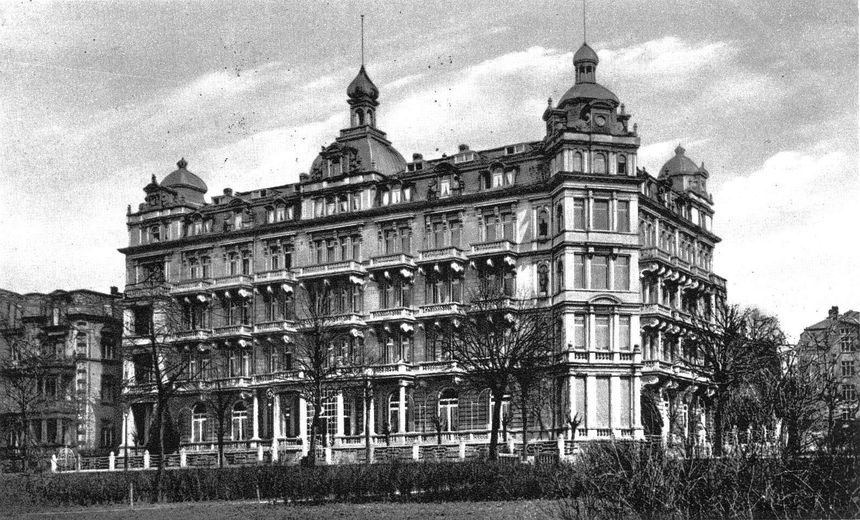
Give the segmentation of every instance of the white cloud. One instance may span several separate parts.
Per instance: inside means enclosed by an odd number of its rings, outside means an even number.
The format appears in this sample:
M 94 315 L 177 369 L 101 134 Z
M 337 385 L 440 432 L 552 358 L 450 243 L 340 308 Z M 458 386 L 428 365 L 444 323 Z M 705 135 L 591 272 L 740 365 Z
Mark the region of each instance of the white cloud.
M 832 305 L 857 306 L 860 292 L 860 271 L 857 267 L 860 256 L 860 243 L 852 237 L 856 223 L 860 221 L 860 188 L 855 165 L 848 163 L 848 154 L 842 150 L 824 150 L 816 146 L 810 151 L 784 150 L 767 159 L 760 169 L 745 177 L 737 177 L 726 182 L 714 196 L 717 232 L 725 239 L 717 248 L 715 263 L 717 271 L 729 280 L 729 299 L 740 303 L 759 306 L 779 316 L 786 331 L 796 338 L 801 330 L 815 321 Z

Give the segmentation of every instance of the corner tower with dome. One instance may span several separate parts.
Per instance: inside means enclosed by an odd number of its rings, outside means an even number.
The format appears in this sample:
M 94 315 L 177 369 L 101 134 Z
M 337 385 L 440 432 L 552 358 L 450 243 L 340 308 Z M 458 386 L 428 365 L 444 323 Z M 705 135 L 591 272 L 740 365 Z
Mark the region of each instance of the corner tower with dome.
M 529 431 L 522 432 L 517 398 L 502 396 L 504 423 L 515 446 L 524 440 L 569 456 L 574 442 L 651 437 L 707 445 L 708 379 L 682 363 L 693 314 L 712 310 L 725 291 L 725 281 L 710 270 L 717 238 L 712 231 L 713 203 L 707 191 L 708 171 L 690 160 L 681 146 L 654 178 L 638 165 L 639 135 L 619 97 L 596 81 L 599 56 L 585 43 L 574 55 L 570 89 L 544 110 L 545 134 L 529 140 L 477 150 L 464 143 L 440 156 L 427 159 L 417 150 L 407 162 L 380 128 L 381 95 L 363 64 L 346 90 L 345 126 L 292 181 L 246 191 L 223 190 L 207 199 L 207 186 L 183 161 L 159 183 L 155 177 L 144 187 L 145 202 L 128 213 L 129 245 L 120 251 L 126 255 L 125 339 L 126 419 L 121 437 L 125 448 L 149 441 L 153 414 L 152 361 L 145 355 L 153 324 L 172 326 L 162 337 L 188 369 L 190 379 L 169 405 L 181 446 L 204 453 L 214 449 L 213 413 L 200 393 L 215 379 L 233 398 L 226 446 L 236 456 L 296 462 L 309 448 L 311 410 L 301 391 L 303 374 L 296 367 L 296 337 L 301 331 L 299 296 L 315 286 L 331 296 L 325 312 L 328 326 L 340 332 L 330 348 L 333 361 L 348 364 L 361 354 L 374 362 L 363 374 L 371 379 L 370 389 L 344 378 L 327 388 L 319 427 L 333 462 L 361 459 L 365 425 L 375 446 L 402 457 L 475 456 L 487 445 L 491 402 L 490 390 L 470 385 L 448 350 L 477 286 L 490 283 L 507 297 L 554 311 L 552 339 L 557 361 L 543 381 L 548 401 L 536 409 Z M 156 302 L 169 302 L 176 314 L 166 321 Z

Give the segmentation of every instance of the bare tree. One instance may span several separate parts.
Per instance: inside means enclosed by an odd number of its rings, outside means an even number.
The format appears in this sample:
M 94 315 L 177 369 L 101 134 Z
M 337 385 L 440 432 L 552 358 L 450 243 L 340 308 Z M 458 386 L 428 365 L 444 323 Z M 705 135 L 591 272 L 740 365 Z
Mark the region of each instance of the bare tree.
M 455 329 L 455 336 L 451 346 L 451 355 L 463 371 L 466 378 L 480 388 L 489 388 L 493 403 L 491 411 L 489 460 L 498 459 L 498 442 L 502 401 L 514 382 L 526 386 L 525 399 L 543 364 L 552 329 L 548 311 L 536 308 L 530 299 L 508 297 L 499 285 L 483 282 L 471 296 L 467 314 L 460 327 Z M 524 426 L 528 423 L 524 417 Z
M 149 448 L 158 452 L 158 461 L 154 484 L 154 501 L 160 501 L 162 494 L 162 478 L 165 465 L 166 445 L 169 440 L 178 446 L 178 439 L 168 439 L 170 433 L 176 434 L 168 409 L 169 405 L 179 392 L 186 388 L 197 374 L 192 374 L 188 356 L 176 342 L 176 335 L 184 329 L 182 321 L 183 311 L 178 301 L 169 294 L 169 287 L 164 283 L 163 272 L 151 271 L 144 280 L 134 286 L 132 293 L 135 297 L 133 322 L 127 324 L 126 336 L 131 338 L 135 346 L 132 352 L 127 352 L 133 362 L 135 370 L 135 379 L 129 386 L 131 390 L 150 394 L 155 399 L 153 427 L 157 437 L 149 441 Z
M 4 348 L 3 357 L 0 361 L 0 384 L 2 388 L 3 407 L 12 417 L 13 421 L 9 427 L 17 434 L 23 471 L 28 469 L 30 456 L 29 449 L 34 443 L 30 430 L 30 421 L 35 412 L 42 408 L 46 401 L 42 386 L 44 379 L 49 374 L 49 367 L 58 360 L 53 353 L 48 351 L 49 345 L 47 345 L 43 334 L 28 334 L 21 330 L 3 334 Z
M 206 405 L 208 411 L 213 415 L 215 422 L 215 429 L 219 467 L 223 467 L 225 462 L 224 453 L 224 444 L 225 438 L 231 426 L 231 415 L 232 407 L 236 397 L 236 391 L 228 382 L 226 378 L 229 372 L 227 359 L 221 352 L 217 352 L 210 358 L 208 370 L 209 377 L 204 381 L 200 381 L 197 386 L 202 389 L 201 396 Z
M 707 375 L 714 392 L 714 453 L 722 456 L 724 432 L 731 409 L 732 396 L 750 384 L 760 372 L 762 366 L 773 366 L 780 345 L 784 344 L 784 335 L 776 318 L 764 315 L 756 309 L 742 309 L 738 306 L 719 303 L 711 316 L 696 313 L 692 320 L 692 336 L 686 341 L 687 353 L 679 359 L 681 364 Z
M 320 426 L 320 420 L 325 400 L 331 397 L 335 381 L 342 381 L 355 374 L 361 364 L 353 364 L 353 357 L 363 355 L 359 352 L 349 352 L 353 345 L 351 333 L 339 323 L 334 316 L 335 304 L 333 300 L 331 287 L 327 281 L 307 282 L 300 292 L 297 301 L 297 325 L 298 331 L 295 335 L 295 361 L 302 375 L 299 385 L 300 393 L 312 407 L 310 439 L 307 464 L 313 466 L 316 461 L 316 441 Z

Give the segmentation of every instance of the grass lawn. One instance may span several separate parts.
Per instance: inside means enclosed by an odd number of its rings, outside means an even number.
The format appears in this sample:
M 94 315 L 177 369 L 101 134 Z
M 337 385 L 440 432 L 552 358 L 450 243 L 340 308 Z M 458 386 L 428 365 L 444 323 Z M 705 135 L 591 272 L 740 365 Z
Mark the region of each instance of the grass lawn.
M 75 509 L 56 510 L 14 515 L 18 518 L 74 518 L 98 520 L 114 519 L 133 520 L 161 519 L 166 517 L 184 520 L 204 520 L 227 519 L 247 520 L 255 518 L 316 520 L 341 519 L 371 520 L 442 519 L 450 520 L 465 519 L 532 520 L 555 517 L 556 511 L 553 502 L 546 500 L 534 501 L 482 502 L 402 503 L 378 503 L 356 504 L 337 503 L 314 506 L 308 505 L 261 504 L 256 502 L 221 502 L 183 503 L 156 505 L 141 505 L 132 510 L 125 508 L 98 507 Z

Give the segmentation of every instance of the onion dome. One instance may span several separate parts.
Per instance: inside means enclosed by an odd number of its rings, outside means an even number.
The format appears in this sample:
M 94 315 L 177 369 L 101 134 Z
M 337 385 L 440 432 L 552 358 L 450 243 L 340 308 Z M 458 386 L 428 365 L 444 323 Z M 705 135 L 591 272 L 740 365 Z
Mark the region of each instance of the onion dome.
M 201 178 L 187 170 L 187 161 L 183 158 L 177 162 L 178 169 L 166 176 L 160 186 L 174 188 L 187 188 L 204 193 L 209 189 Z
M 367 74 L 364 66 L 362 65 L 357 75 L 349 85 L 347 89 L 347 94 L 350 99 L 354 100 L 365 99 L 376 100 L 379 96 L 379 91 Z
M 177 162 L 178 169 L 166 176 L 162 182 L 161 186 L 172 190 L 185 202 L 197 205 L 204 203 L 204 195 L 208 189 L 205 183 L 201 178 L 187 170 L 187 161 L 183 158 Z
M 583 43 L 579 50 L 574 54 L 574 66 L 581 62 L 590 62 L 596 65 L 599 61 L 597 54 L 587 43 Z
M 706 178 L 708 174 L 703 162 L 701 167 L 697 166 L 694 161 L 685 155 L 685 149 L 679 144 L 675 150 L 675 156 L 668 160 L 663 166 L 658 174 L 658 178 L 662 178 L 671 177 L 679 175 L 687 175 L 704 174 Z

